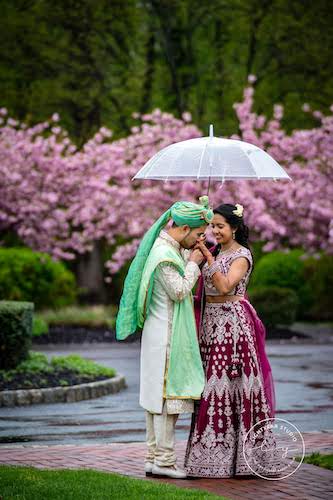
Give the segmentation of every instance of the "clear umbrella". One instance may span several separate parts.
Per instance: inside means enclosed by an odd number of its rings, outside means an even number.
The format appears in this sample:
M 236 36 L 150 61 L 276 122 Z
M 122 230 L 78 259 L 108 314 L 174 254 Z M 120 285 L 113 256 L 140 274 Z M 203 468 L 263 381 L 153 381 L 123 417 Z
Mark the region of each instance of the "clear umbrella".
M 199 180 L 218 181 L 248 179 L 291 179 L 287 173 L 268 153 L 256 146 L 242 141 L 215 137 L 213 133 L 213 125 L 210 125 L 208 137 L 197 138 L 179 142 L 165 147 L 151 158 L 139 171 L 133 179 L 172 180 Z

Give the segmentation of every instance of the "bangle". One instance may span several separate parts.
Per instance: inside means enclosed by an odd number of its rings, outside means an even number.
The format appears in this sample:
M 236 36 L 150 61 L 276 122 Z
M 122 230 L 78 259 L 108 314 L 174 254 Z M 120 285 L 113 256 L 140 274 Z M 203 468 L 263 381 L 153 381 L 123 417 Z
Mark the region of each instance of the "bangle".
M 219 263 L 215 261 L 208 267 L 208 274 L 211 279 L 212 277 L 215 273 L 220 271 Z

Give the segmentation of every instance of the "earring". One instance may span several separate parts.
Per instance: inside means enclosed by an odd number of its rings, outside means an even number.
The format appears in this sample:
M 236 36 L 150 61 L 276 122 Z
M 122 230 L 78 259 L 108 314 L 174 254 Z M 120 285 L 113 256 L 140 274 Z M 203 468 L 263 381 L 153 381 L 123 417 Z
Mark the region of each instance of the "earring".
M 232 236 L 235 241 L 235 232 L 234 233 L 233 231 Z

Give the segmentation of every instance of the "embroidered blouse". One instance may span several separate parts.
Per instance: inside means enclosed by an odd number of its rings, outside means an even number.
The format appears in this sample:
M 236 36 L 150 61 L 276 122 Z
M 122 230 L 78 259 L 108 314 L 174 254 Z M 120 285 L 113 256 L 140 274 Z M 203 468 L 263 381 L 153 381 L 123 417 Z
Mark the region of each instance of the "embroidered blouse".
M 244 277 L 239 282 L 232 291 L 231 291 L 226 295 L 244 295 L 246 291 L 253 264 L 252 256 L 250 250 L 244 247 L 240 247 L 233 251 L 229 251 L 221 252 L 216 256 L 215 260 L 211 266 L 206 262 L 202 270 L 206 295 L 214 296 L 221 295 L 221 294 L 215 287 L 212 280 L 213 275 L 218 271 L 227 276 L 227 274 L 233 261 L 241 257 L 245 257 L 249 263 L 249 267 Z

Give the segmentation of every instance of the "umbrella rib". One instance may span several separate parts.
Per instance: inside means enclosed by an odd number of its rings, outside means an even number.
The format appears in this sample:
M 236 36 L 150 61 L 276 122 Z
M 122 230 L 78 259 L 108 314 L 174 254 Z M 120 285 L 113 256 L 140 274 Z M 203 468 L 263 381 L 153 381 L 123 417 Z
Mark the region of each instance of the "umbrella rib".
M 201 178 L 200 177 L 200 173 L 202 165 L 203 157 L 205 152 L 208 145 L 208 142 L 206 142 L 206 143 L 201 154 L 199 165 L 198 173 L 197 175 L 197 179 Z
M 252 152 L 253 151 L 248 151 L 247 154 L 247 156 L 245 155 L 249 161 L 250 165 L 250 166 L 252 169 L 257 179 L 260 179 L 260 177 L 257 172 L 255 167 L 251 160 L 250 155 Z M 254 151 L 256 151 L 255 149 Z

